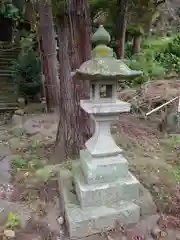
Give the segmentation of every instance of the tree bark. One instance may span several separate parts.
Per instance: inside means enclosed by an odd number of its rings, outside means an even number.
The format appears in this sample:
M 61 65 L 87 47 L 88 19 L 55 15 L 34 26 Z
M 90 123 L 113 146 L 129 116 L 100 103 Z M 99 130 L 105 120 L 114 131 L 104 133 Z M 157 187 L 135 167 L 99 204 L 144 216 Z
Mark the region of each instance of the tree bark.
M 42 44 L 42 53 L 44 61 L 44 66 L 45 84 L 46 94 L 47 110 L 50 111 L 54 110 L 58 105 L 59 101 L 59 91 L 57 63 L 57 59 L 56 44 L 54 27 L 51 2 L 50 0 L 40 0 L 39 4 L 40 24 L 40 32 Z
M 60 67 L 59 71 L 60 85 L 60 117 L 56 141 L 56 149 L 60 154 L 60 160 L 64 160 L 68 157 L 79 155 L 79 150 L 84 147 L 84 144 L 91 135 L 92 125 L 89 117 L 80 107 L 80 99 L 84 99 L 89 97 L 89 82 L 78 79 L 72 79 L 71 75 L 71 71 L 75 71 L 85 61 L 89 59 L 91 55 L 90 32 L 90 22 L 88 4 L 87 0 L 71 0 L 69 2 L 67 10 L 64 15 L 63 19 L 58 19 L 57 23 L 59 44 L 59 55 Z
M 60 89 L 60 109 L 59 122 L 57 134 L 56 139 L 56 144 L 57 146 L 56 150 L 59 154 L 59 160 L 62 161 L 66 159 L 68 155 L 72 155 L 76 154 L 76 146 L 78 141 L 77 126 L 77 122 L 75 108 L 75 93 L 74 84 L 73 80 L 71 76 L 71 72 L 70 59 L 68 53 L 68 48 L 69 28 L 68 19 L 66 15 L 63 19 L 59 19 L 57 25 L 59 45 L 59 61 L 60 65 L 59 67 Z
M 141 36 L 134 36 L 133 45 L 133 53 L 140 53 L 141 49 Z
M 128 2 L 128 0 L 117 0 L 117 12 L 118 16 L 117 31 L 117 37 L 118 43 L 117 52 L 118 58 L 124 58 L 125 47 L 125 43 L 126 25 L 126 17 Z

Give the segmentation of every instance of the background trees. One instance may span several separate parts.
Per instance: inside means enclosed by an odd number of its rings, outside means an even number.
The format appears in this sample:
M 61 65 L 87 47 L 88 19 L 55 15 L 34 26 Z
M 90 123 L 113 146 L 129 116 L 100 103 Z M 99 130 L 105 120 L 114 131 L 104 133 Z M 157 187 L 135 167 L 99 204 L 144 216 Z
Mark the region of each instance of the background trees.
M 57 15 L 57 20 L 56 20 L 58 32 L 59 46 L 59 57 L 60 67 L 59 71 L 60 83 L 60 118 L 56 142 L 58 147 L 61 152 L 61 159 L 65 159 L 69 155 L 77 155 L 80 148 L 82 148 L 84 143 L 91 134 L 91 124 L 89 118 L 80 107 L 79 104 L 81 98 L 87 98 L 89 94 L 89 83 L 78 79 L 74 80 L 72 77 L 71 72 L 75 71 L 86 60 L 90 59 L 91 51 L 90 35 L 91 31 L 90 21 L 89 6 L 87 0 L 76 1 L 78 0 L 73 0 L 68 2 L 67 6 L 66 6 L 62 15 Z
M 110 1 L 98 0 L 71 0 L 67 1 L 63 0 L 40 0 L 35 4 L 33 1 L 33 6 L 36 16 L 31 21 L 31 30 L 27 29 L 20 42 L 22 50 L 28 46 L 40 56 L 42 64 L 41 70 L 45 76 L 45 85 L 48 110 L 58 107 L 59 115 L 60 119 L 56 141 L 57 149 L 60 151 L 62 160 L 69 156 L 78 154 L 80 148 L 82 148 L 87 138 L 92 134 L 93 128 L 88 116 L 79 108 L 79 102 L 81 98 L 87 98 L 89 93 L 88 91 L 89 87 L 87 82 L 72 78 L 72 72 L 76 70 L 82 63 L 90 58 L 91 54 L 91 44 L 90 39 L 92 30 L 94 31 L 98 24 L 103 23 L 112 36 L 111 44 L 118 58 L 125 58 L 128 65 L 132 68 L 138 70 L 143 70 L 144 75 L 133 82 L 127 82 L 127 85 L 138 84 L 164 75 L 171 72 L 179 73 L 179 60 L 178 51 L 172 47 L 172 45 L 177 47 L 178 37 L 173 37 L 176 33 L 173 27 L 177 25 L 167 10 L 165 0 L 114 0 Z M 16 11 L 17 19 L 28 11 L 32 11 L 32 9 L 24 3 L 20 7 L 16 7 Z M 57 32 L 59 49 L 57 55 L 55 36 Z M 57 69 L 57 57 L 59 62 L 59 69 Z M 17 24 L 19 29 L 21 24 Z M 167 35 L 163 39 L 162 35 Z
M 50 111 L 55 108 L 57 109 L 58 108 L 59 100 L 59 82 L 57 64 L 57 58 L 55 33 L 53 16 L 52 9 L 52 5 L 50 0 L 41 0 L 38 2 L 39 14 L 39 43 L 41 43 L 41 54 L 43 63 L 45 80 L 45 90 L 47 102 L 47 109 Z

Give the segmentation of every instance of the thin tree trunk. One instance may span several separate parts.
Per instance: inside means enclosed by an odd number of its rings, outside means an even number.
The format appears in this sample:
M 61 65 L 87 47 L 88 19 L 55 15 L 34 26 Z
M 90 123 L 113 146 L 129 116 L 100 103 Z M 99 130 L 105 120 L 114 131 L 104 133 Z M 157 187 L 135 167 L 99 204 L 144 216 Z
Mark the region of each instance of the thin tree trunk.
M 44 64 L 45 84 L 46 94 L 47 100 L 46 98 L 48 111 L 54 110 L 58 105 L 59 101 L 59 93 L 58 78 L 57 61 L 56 44 L 54 27 L 51 2 L 50 0 L 40 0 L 39 4 L 40 22 L 40 32 L 42 43 L 43 54 Z
M 117 30 L 117 37 L 118 43 L 117 52 L 118 58 L 124 58 L 125 46 L 125 42 L 126 24 L 126 16 L 127 10 L 128 0 L 117 0 L 117 11 L 118 17 Z
M 68 7 L 63 19 L 59 19 L 57 24 L 59 43 L 59 55 L 60 67 L 59 71 L 60 85 L 60 118 L 56 140 L 57 150 L 59 147 L 60 160 L 64 160 L 68 157 L 79 154 L 79 150 L 84 147 L 84 143 L 91 136 L 92 126 L 89 116 L 80 108 L 80 99 L 88 98 L 89 94 L 89 83 L 78 79 L 72 79 L 71 72 L 79 68 L 82 63 L 90 58 L 91 53 L 90 36 L 90 26 L 88 10 L 88 4 L 87 0 L 71 0 Z
M 141 36 L 134 36 L 133 45 L 133 53 L 140 53 L 141 49 Z
M 90 59 L 91 55 L 91 43 L 90 39 L 91 31 L 91 25 L 89 9 L 88 0 L 71 0 L 68 8 L 69 12 L 68 13 L 69 17 L 70 33 L 70 40 L 69 44 L 70 58 L 71 70 L 73 71 L 80 67 L 82 63 Z M 80 99 L 87 99 L 89 96 L 89 81 L 83 81 L 77 78 L 75 81 L 76 103 L 77 101 L 76 108 L 76 112 L 79 117 L 77 122 L 80 135 L 79 143 L 81 147 L 89 139 L 92 134 L 93 130 L 93 125 L 92 121 L 87 113 L 82 110 L 80 106 Z
M 71 76 L 71 72 L 70 59 L 68 53 L 68 48 L 69 28 L 68 19 L 66 15 L 63 19 L 59 19 L 57 26 L 59 43 L 59 60 L 60 64 L 59 68 L 60 86 L 60 110 L 58 130 L 56 138 L 57 150 L 59 154 L 59 160 L 63 161 L 70 155 L 76 155 L 77 153 L 76 146 L 78 141 L 77 126 L 77 121 L 75 109 L 75 95 L 74 84 L 73 80 Z

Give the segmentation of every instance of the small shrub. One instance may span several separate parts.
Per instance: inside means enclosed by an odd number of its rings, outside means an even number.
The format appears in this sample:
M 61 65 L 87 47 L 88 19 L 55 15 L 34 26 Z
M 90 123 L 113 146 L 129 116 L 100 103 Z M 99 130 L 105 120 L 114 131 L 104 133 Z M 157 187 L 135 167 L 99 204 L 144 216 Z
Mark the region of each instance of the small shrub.
M 156 54 L 165 52 L 167 50 L 168 46 L 173 40 L 175 38 L 171 37 L 162 37 L 160 38 L 154 37 L 152 38 L 148 38 L 143 41 L 142 45 L 142 49 L 147 52 L 148 50 L 156 56 Z
M 41 182 L 46 182 L 52 177 L 60 170 L 61 166 L 61 164 L 57 164 L 55 165 L 51 165 L 43 166 L 45 167 L 38 169 L 36 172 L 36 176 L 35 174 L 36 180 L 37 180 Z
M 180 182 L 180 165 L 177 165 L 174 169 L 173 167 L 172 173 L 175 181 L 178 183 Z
M 130 81 L 128 81 L 127 85 L 141 84 L 149 80 L 153 80 L 161 78 L 166 74 L 173 73 L 180 74 L 180 33 L 175 37 L 169 37 L 159 38 L 155 37 L 151 38 L 143 39 L 142 44 L 142 52 L 139 54 L 131 55 L 131 43 L 126 43 L 126 49 L 127 51 L 126 56 L 128 59 L 128 65 L 131 69 L 136 70 L 141 70 L 143 73 L 143 75 Z
M 44 166 L 42 162 L 43 161 L 41 161 L 38 159 L 34 159 L 29 161 L 21 157 L 19 157 L 15 158 L 12 162 L 12 165 L 14 169 L 24 169 L 26 168 L 30 170 L 37 170 L 43 167 Z
M 135 37 L 136 36 L 140 36 L 144 34 L 144 31 L 142 27 L 140 26 L 142 25 L 132 24 L 128 24 L 127 27 L 127 33 L 131 36 Z
M 42 86 L 41 77 L 41 67 L 40 60 L 36 53 L 36 52 L 31 51 L 24 55 L 25 56 L 20 56 L 17 62 L 14 64 L 12 68 L 13 72 L 13 77 L 17 90 L 17 94 L 22 97 L 29 98 L 33 97 L 34 96 L 39 92 L 40 92 Z
M 34 159 L 28 162 L 28 168 L 33 170 L 37 170 L 43 167 L 42 161 L 41 161 L 38 159 Z
M 15 158 L 12 162 L 12 164 L 13 168 L 18 169 L 22 169 L 26 167 L 27 166 L 27 162 L 24 158 L 20 157 Z
M 178 34 L 173 40 L 173 41 L 169 43 L 168 48 L 168 52 L 173 54 L 178 57 L 180 57 L 180 34 Z
M 132 54 L 133 54 L 133 50 L 132 43 L 133 42 L 129 41 L 127 43 L 126 41 L 125 48 L 125 57 L 127 58 L 131 58 Z
M 12 229 L 12 230 L 19 227 L 20 225 L 20 220 L 19 215 L 18 217 L 15 213 L 11 212 L 8 214 L 8 219 L 6 225 L 6 226 L 8 229 Z
M 178 34 L 172 41 L 168 43 L 168 44 L 164 50 L 156 54 L 156 60 L 166 69 L 166 73 L 169 73 L 174 72 L 178 74 L 180 74 L 180 34 Z
M 32 51 L 34 47 L 35 43 L 34 42 L 34 34 L 31 33 L 30 35 L 26 37 L 22 37 L 20 41 L 20 45 L 22 50 L 22 53 L 27 53 Z
M 141 70 L 143 73 L 143 75 L 134 79 L 132 83 L 133 84 L 141 84 L 149 80 L 158 78 L 164 76 L 165 72 L 165 70 L 162 65 L 159 64 L 155 59 L 153 55 L 149 52 L 142 52 L 144 53 L 137 54 L 133 56 L 132 57 L 129 62 L 129 67 L 134 70 Z

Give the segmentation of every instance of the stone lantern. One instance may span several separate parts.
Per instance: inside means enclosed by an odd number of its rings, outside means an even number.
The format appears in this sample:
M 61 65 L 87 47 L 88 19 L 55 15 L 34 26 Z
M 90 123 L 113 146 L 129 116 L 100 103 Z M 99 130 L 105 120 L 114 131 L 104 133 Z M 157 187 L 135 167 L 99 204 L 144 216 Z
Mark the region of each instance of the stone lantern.
M 96 46 L 93 50 L 92 55 L 92 59 L 82 64 L 79 69 L 75 72 L 74 77 L 84 80 L 90 80 L 90 99 L 86 100 L 81 100 L 80 104 L 83 109 L 92 117 L 96 124 L 95 133 L 86 143 L 86 149 L 80 151 L 80 160 L 74 163 L 72 169 L 72 173 L 62 170 L 60 173 L 60 188 L 62 199 L 62 204 L 69 232 L 71 238 L 81 238 L 96 233 L 112 229 L 115 227 L 117 221 L 123 224 L 138 223 L 140 215 L 140 207 L 133 202 L 139 198 L 139 188 L 140 184 L 136 178 L 128 171 L 128 163 L 122 154 L 122 150 L 117 146 L 110 133 L 110 126 L 113 121 L 118 120 L 120 113 L 130 112 L 130 104 L 117 99 L 117 86 L 119 81 L 124 81 L 128 78 L 131 78 L 142 74 L 138 71 L 133 71 L 126 66 L 122 61 L 114 58 L 113 50 L 107 46 L 110 40 L 110 35 L 101 25 L 94 35 L 92 39 Z

